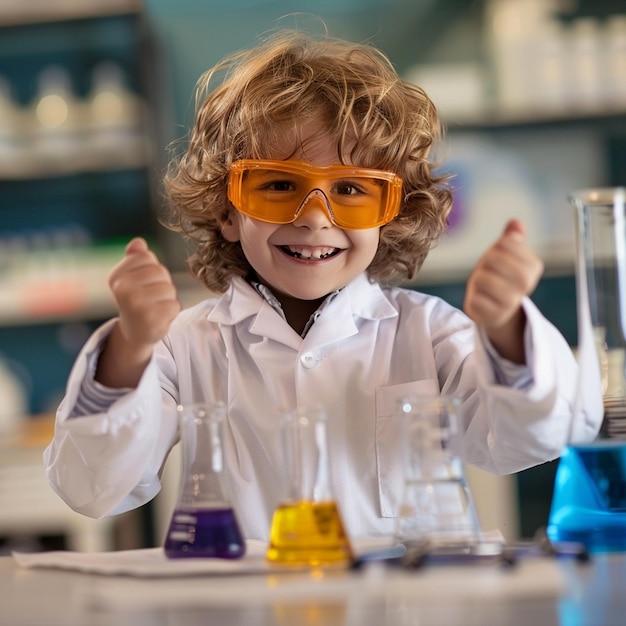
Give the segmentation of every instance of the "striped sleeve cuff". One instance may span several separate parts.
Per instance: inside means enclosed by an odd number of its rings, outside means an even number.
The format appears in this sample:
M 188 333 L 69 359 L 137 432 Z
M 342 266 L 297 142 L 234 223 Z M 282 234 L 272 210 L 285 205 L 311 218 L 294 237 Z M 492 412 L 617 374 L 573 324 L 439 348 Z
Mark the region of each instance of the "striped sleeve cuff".
M 80 417 L 105 412 L 114 402 L 128 393 L 132 389 L 128 388 L 109 388 L 96 381 L 94 377 L 100 350 L 97 350 L 88 356 L 88 371 L 82 381 L 80 389 L 72 412 L 69 418 Z
M 533 377 L 531 369 L 528 365 L 522 365 L 514 363 L 500 356 L 487 337 L 483 329 L 479 328 L 479 333 L 494 372 L 496 383 L 521 391 L 528 389 L 533 383 Z M 530 334 L 527 327 L 524 334 L 524 339 L 527 364 L 532 362 L 532 343 L 530 340 Z
M 72 413 L 70 417 L 78 417 L 105 412 L 114 402 L 128 393 L 131 389 L 114 389 L 106 387 L 94 380 L 90 375 L 83 379 L 79 393 Z

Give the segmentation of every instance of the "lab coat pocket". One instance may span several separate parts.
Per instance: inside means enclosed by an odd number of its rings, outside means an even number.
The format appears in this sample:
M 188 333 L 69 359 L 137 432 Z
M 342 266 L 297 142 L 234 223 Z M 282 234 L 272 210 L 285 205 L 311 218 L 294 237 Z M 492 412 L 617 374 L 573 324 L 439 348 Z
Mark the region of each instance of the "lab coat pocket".
M 403 438 L 401 417 L 399 410 L 401 401 L 405 398 L 413 396 L 438 394 L 440 392 L 437 379 L 427 379 L 376 389 L 376 451 L 378 484 L 381 515 L 385 517 L 398 517 L 403 493 L 403 453 L 402 446 Z

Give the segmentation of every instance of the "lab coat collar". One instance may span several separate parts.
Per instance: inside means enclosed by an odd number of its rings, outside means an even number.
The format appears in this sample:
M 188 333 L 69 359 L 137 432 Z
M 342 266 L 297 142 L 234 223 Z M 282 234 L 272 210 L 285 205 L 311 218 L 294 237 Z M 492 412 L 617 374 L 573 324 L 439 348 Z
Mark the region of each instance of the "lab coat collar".
M 308 347 L 317 347 L 335 342 L 357 334 L 359 330 L 358 319 L 377 320 L 398 316 L 398 312 L 391 304 L 378 284 L 370 282 L 367 275 L 363 273 L 341 290 L 325 309 L 310 329 L 304 340 Z
M 398 316 L 398 312 L 392 305 L 379 285 L 370 281 L 366 274 L 362 273 L 344 288 L 337 295 L 310 329 L 304 340 L 293 330 L 281 316 L 244 278 L 234 277 L 229 288 L 220 298 L 208 316 L 209 321 L 227 325 L 234 325 L 253 317 L 249 327 L 251 333 L 280 341 L 298 349 L 304 341 L 318 344 L 329 343 L 355 334 L 359 331 L 354 318 L 376 320 Z
M 267 304 L 263 297 L 242 277 L 237 276 L 232 279 L 228 290 L 218 299 L 216 304 L 209 313 L 207 318 L 209 321 L 227 325 L 234 325 L 252 316 L 257 315 L 262 308 L 264 303 Z
M 353 314 L 364 319 L 377 320 L 384 319 L 398 316 L 398 311 L 391 303 L 378 283 L 370 281 L 366 273 L 362 273 L 344 288 L 337 299 L 343 294 L 351 303 Z

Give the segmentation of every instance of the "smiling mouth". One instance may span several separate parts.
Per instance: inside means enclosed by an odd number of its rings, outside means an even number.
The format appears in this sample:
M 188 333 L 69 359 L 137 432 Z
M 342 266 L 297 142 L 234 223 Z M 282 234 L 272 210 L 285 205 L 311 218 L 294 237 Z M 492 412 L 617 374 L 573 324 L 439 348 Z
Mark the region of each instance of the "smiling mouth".
M 326 246 L 315 247 L 307 246 L 291 246 L 286 245 L 278 247 L 287 255 L 297 259 L 308 260 L 323 260 L 334 256 L 340 253 L 343 249 Z

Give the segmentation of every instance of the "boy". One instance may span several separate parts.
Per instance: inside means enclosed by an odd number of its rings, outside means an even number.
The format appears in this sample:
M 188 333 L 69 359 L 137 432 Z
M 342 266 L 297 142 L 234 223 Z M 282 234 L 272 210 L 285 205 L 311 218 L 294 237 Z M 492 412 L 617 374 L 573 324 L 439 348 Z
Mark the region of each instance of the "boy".
M 284 33 L 218 64 L 199 82 L 197 115 L 188 148 L 174 163 L 165 181 L 173 212 L 172 225 L 197 244 L 188 267 L 216 296 L 182 312 L 171 277 L 142 239 L 131 240 L 124 258 L 111 272 L 110 283 L 120 314 L 97 331 L 78 356 L 59 410 L 55 435 L 44 456 L 48 477 L 55 490 L 76 510 L 98 518 L 144 504 L 159 492 L 159 470 L 177 438 L 176 405 L 222 400 L 227 404 L 226 453 L 234 507 L 245 538 L 267 539 L 271 515 L 280 498 L 281 463 L 276 432 L 276 408 L 323 401 L 327 410 L 333 490 L 350 537 L 392 535 L 395 529 L 402 487 L 394 480 L 401 457 L 396 414 L 399 401 L 408 395 L 442 393 L 461 397 L 465 460 L 493 472 L 510 473 L 557 457 L 572 431 L 581 441 L 594 438 L 603 412 L 597 400 L 572 419 L 578 381 L 576 363 L 566 342 L 528 299 L 542 272 L 542 262 L 526 244 L 523 224 L 514 219 L 474 268 L 467 285 L 463 314 L 439 299 L 388 284 L 413 277 L 445 228 L 452 194 L 430 158 L 441 132 L 434 105 L 420 88 L 400 80 L 385 56 L 371 47 Z M 210 91 L 215 75 L 225 71 L 223 84 Z

